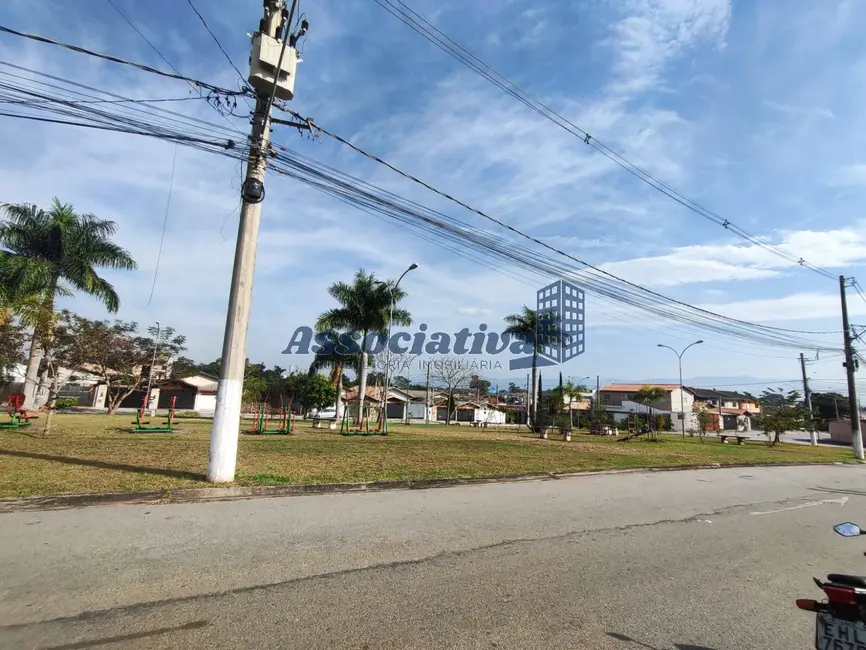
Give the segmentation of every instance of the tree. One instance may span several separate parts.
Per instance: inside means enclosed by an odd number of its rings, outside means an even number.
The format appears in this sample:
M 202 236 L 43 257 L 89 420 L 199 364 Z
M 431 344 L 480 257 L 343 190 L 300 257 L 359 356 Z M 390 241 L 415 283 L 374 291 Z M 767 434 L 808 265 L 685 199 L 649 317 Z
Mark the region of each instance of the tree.
M 366 341 L 370 334 L 380 337 L 385 336 L 389 328 L 389 315 L 394 325 L 405 326 L 411 325 L 411 316 L 408 311 L 397 306 L 406 294 L 392 279 L 385 282 L 377 281 L 373 274 L 360 269 L 356 274 L 351 284 L 336 282 L 329 287 L 328 292 L 341 305 L 321 313 L 317 323 L 317 329 L 321 331 L 343 331 L 361 335 L 360 350 L 361 359 L 359 377 L 359 398 L 358 419 L 362 418 L 367 382 L 368 358 Z
M 393 378 L 390 383 L 396 388 L 403 389 L 410 389 L 413 383 L 406 377 L 401 375 Z
M 800 402 L 800 394 L 796 391 L 784 392 L 781 387 L 775 391 L 769 389 L 765 390 L 757 400 L 761 407 L 761 412 L 758 423 L 767 437 L 770 444 L 774 445 L 779 442 L 782 433 L 802 428 L 805 424 L 805 419 L 808 415 Z
M 483 379 L 476 375 L 473 375 L 469 383 L 469 390 L 473 392 L 478 396 L 487 396 L 489 393 L 491 385 L 490 381 Z
M 319 374 L 295 373 L 286 378 L 283 385 L 286 393 L 292 396 L 292 402 L 296 401 L 301 404 L 304 415 L 312 409 L 321 409 L 334 405 L 337 393 L 335 388 L 327 378 Z
M 118 229 L 114 222 L 100 219 L 91 214 L 78 215 L 71 204 L 62 204 L 55 198 L 48 213 L 28 204 L 4 204 L 0 207 L 8 219 L 0 225 L 0 245 L 6 258 L 2 264 L 4 283 L 20 287 L 23 292 L 41 297 L 43 311 L 53 313 L 55 297 L 69 294 L 73 290 L 82 291 L 102 302 L 110 313 L 117 313 L 120 301 L 114 287 L 98 274 L 97 270 L 102 268 L 134 270 L 137 266 L 128 251 L 110 241 Z M 37 398 L 40 362 L 53 336 L 55 324 L 52 320 L 35 326 L 31 341 L 25 383 L 25 405 L 32 408 Z
M 185 350 L 185 336 L 176 335 L 173 327 L 160 328 L 158 342 L 155 327 L 148 328 L 149 337 L 139 336 L 137 323 L 118 320 L 113 322 L 92 320 L 64 310 L 61 314 L 55 333 L 55 342 L 52 347 L 54 362 L 75 369 L 86 367 L 88 371 L 98 375 L 108 388 L 108 414 L 115 413 L 124 399 L 136 391 L 144 388 L 149 379 L 151 362 L 156 347 L 157 366 L 165 368 L 173 356 Z M 162 378 L 159 372 L 155 370 L 154 379 Z
M 812 408 L 816 426 L 819 430 L 826 431 L 829 429 L 829 422 L 838 418 L 850 418 L 850 412 L 849 402 L 846 396 L 837 393 L 829 392 L 827 393 L 812 393 L 811 398 Z
M 350 368 L 357 369 L 361 359 L 360 354 L 344 354 L 335 349 L 327 351 L 323 351 L 316 355 L 309 369 L 309 374 L 317 374 L 321 369 L 330 368 L 330 381 L 335 389 L 335 407 L 337 420 L 343 418 L 343 408 L 342 395 L 344 385 L 349 386 L 344 370 Z M 334 336 L 339 337 L 340 334 L 335 332 Z
M 703 443 L 706 436 L 707 432 L 713 421 L 713 417 L 712 415 L 704 404 L 695 403 L 692 408 L 692 412 L 695 416 L 701 441 Z
M 653 431 L 652 404 L 662 400 L 668 393 L 662 388 L 645 385 L 635 395 L 635 401 L 644 404 L 648 410 L 648 415 L 647 419 L 650 429 Z
M 530 423 L 534 425 L 536 418 L 538 397 L 537 393 L 538 373 L 538 347 L 536 343 L 537 317 L 537 311 L 524 305 L 521 312 L 505 316 L 504 320 L 507 325 L 504 333 L 517 337 L 533 345 L 531 386 L 530 393 L 529 418 Z
M 180 379 L 191 376 L 201 371 L 200 370 L 200 364 L 186 357 L 181 356 L 173 361 L 171 368 L 171 377 Z
M 275 365 L 272 369 L 268 369 L 265 363 L 252 363 L 246 358 L 242 401 L 247 404 L 264 402 L 276 407 L 282 398 L 285 369 Z
M 7 386 L 12 380 L 11 369 L 25 360 L 23 351 L 27 335 L 26 327 L 15 319 L 10 319 L 0 323 L 0 388 Z
M 446 420 L 446 425 L 450 425 L 452 417 L 456 409 L 456 403 L 455 396 L 457 392 L 467 388 L 474 372 L 457 356 L 445 356 L 429 362 L 431 364 L 430 371 L 431 383 L 447 395 Z

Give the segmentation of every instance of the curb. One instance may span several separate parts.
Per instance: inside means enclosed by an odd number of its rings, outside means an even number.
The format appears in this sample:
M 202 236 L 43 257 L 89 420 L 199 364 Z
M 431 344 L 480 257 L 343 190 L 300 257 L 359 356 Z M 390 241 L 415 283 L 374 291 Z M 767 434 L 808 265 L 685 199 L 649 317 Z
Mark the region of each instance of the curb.
M 858 465 L 860 461 L 808 463 L 754 463 L 693 465 L 689 466 L 636 468 L 605 470 L 591 470 L 487 476 L 463 478 L 448 478 L 358 483 L 316 484 L 170 489 L 145 492 L 125 492 L 0 498 L 0 514 L 20 512 L 56 510 L 105 505 L 151 505 L 197 503 L 297 496 L 373 492 L 397 490 L 428 489 L 462 486 L 549 480 L 608 475 L 756 467 L 796 467 L 846 465 Z

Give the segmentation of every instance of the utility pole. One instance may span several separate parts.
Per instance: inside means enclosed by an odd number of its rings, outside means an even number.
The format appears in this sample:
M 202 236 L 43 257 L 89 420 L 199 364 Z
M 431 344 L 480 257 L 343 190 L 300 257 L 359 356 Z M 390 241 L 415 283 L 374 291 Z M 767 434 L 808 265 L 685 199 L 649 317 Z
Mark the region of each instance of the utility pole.
M 425 402 L 425 424 L 429 424 L 429 413 L 431 406 L 430 381 L 430 363 L 428 360 L 427 365 L 426 387 Z
M 151 394 L 153 375 L 160 337 L 160 322 L 156 320 L 156 333 L 151 365 L 150 367 L 146 392 L 146 399 L 147 409 L 151 416 L 155 415 L 156 409 L 152 408 L 152 401 Z
M 246 177 L 241 189 L 242 201 L 222 353 L 222 358 L 210 447 L 207 478 L 211 482 L 230 482 L 234 480 L 235 473 L 249 322 L 262 202 L 265 196 L 264 183 L 270 137 L 271 108 L 275 97 L 292 99 L 297 57 L 292 36 L 292 47 L 287 47 L 294 11 L 288 13 L 285 0 L 264 0 L 264 15 L 254 36 L 249 80 L 256 92 L 256 103 L 249 143 Z
M 803 353 L 800 353 L 800 361 L 803 385 L 804 393 L 804 399 L 806 407 L 808 411 L 810 432 L 810 439 L 812 446 L 817 446 L 817 432 L 814 425 L 813 414 L 811 399 L 811 393 L 806 372 L 805 358 Z
M 853 453 L 855 459 L 864 460 L 864 453 L 859 408 L 856 394 L 855 373 L 857 366 L 855 360 L 847 306 L 846 289 L 846 280 L 843 274 L 839 277 L 842 310 L 845 360 L 843 365 L 846 369 L 847 378 Z

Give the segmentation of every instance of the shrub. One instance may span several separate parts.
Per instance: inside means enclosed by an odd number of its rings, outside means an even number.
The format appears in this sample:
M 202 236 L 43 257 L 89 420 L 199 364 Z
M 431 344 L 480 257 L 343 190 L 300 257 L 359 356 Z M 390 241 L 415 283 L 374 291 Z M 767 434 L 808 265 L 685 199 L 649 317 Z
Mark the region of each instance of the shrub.
M 560 413 L 555 417 L 554 422 L 554 427 L 561 429 L 571 429 L 573 425 L 572 424 L 570 413 Z
M 79 402 L 78 398 L 67 398 L 57 399 L 55 403 L 55 409 L 69 409 L 77 406 Z

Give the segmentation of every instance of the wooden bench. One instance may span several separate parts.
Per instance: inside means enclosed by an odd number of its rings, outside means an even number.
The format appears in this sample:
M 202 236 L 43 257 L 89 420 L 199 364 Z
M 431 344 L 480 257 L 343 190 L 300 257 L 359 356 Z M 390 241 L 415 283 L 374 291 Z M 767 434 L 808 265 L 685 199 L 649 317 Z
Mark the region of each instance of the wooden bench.
M 744 445 L 746 440 L 750 439 L 750 436 L 740 433 L 719 433 L 718 437 L 723 444 L 727 444 L 727 438 L 737 438 L 737 445 Z

